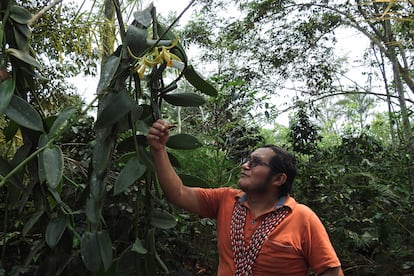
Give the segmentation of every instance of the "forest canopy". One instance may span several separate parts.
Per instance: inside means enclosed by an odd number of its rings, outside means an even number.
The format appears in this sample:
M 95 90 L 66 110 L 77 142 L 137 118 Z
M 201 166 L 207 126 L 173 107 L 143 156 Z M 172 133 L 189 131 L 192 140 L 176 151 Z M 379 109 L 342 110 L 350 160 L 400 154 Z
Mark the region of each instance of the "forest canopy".
M 413 168 L 413 41 L 414 21 L 412 1 L 316 1 L 224 0 L 190 1 L 179 13 L 161 14 L 156 4 L 113 0 L 83 2 L 82 6 L 61 0 L 48 1 L 0 0 L 0 142 L 0 275 L 130 275 L 214 275 L 217 264 L 215 221 L 195 217 L 169 204 L 160 190 L 149 148 L 145 139 L 149 127 L 155 119 L 163 118 L 176 126 L 167 145 L 170 159 L 185 184 L 206 187 L 234 186 L 240 173 L 240 161 L 258 146 L 274 143 L 292 152 L 298 160 L 298 175 L 291 192 L 295 198 L 315 210 L 327 229 L 346 275 L 410 275 L 414 273 Z M 84 83 L 93 99 L 85 101 L 69 80 L 78 75 L 96 78 L 96 84 Z M 348 45 L 338 35 L 344 32 L 357 35 L 355 43 Z M 353 62 L 339 48 L 361 53 Z M 288 112 L 288 122 L 281 125 L 281 117 Z M 358 43 L 359 38 L 370 43 Z

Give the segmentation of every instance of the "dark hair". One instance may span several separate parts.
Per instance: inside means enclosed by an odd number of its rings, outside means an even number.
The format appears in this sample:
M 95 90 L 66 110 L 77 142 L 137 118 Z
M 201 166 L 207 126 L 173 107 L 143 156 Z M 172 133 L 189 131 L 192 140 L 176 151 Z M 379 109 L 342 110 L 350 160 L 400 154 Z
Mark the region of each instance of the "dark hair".
M 279 196 L 284 196 L 288 194 L 291 190 L 293 182 L 296 176 L 297 171 L 296 166 L 296 160 L 294 156 L 288 152 L 274 145 L 265 145 L 261 148 L 269 148 L 273 150 L 276 154 L 270 160 L 269 165 L 271 169 L 271 175 L 274 175 L 278 173 L 284 173 L 287 175 L 287 179 L 285 183 L 279 188 Z

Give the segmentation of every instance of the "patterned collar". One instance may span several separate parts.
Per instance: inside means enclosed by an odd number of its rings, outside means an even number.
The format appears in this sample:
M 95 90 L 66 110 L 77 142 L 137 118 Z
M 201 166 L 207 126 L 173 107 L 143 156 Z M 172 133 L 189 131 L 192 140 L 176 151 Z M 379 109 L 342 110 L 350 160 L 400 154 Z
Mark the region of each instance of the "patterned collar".
M 286 204 L 286 203 L 288 196 L 282 196 L 275 205 L 274 207 L 275 209 L 276 210 L 286 205 L 287 206 L 291 209 L 292 209 L 292 207 Z M 243 203 L 246 202 L 248 197 L 246 193 L 243 192 L 237 195 L 236 194 L 236 199 L 239 203 Z

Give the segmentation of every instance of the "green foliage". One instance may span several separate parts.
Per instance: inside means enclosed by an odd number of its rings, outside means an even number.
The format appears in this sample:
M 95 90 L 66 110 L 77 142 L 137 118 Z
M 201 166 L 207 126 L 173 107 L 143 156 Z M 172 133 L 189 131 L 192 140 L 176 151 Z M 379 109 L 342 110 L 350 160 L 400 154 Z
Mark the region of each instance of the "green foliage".
M 169 40 L 159 40 L 139 39 L 156 19 L 151 6 L 146 10 L 134 13 L 134 20 L 129 29 L 128 40 L 114 52 L 103 67 L 98 89 L 99 99 L 97 119 L 93 127 L 93 119 L 84 115 L 93 105 L 87 106 L 82 112 L 78 106 L 60 109 L 46 100 L 51 83 L 37 75 L 36 70 L 43 70 L 35 57 L 28 40 L 30 32 L 24 32 L 26 40 L 17 35 L 17 31 L 27 31 L 32 18 L 28 9 L 18 6 L 11 6 L 3 2 L 1 35 L 5 34 L 1 51 L 2 80 L 0 84 L 2 99 L 0 107 L 8 129 L 16 125 L 12 134 L 3 133 L 8 142 L 23 137 L 18 149 L 2 157 L 0 161 L 2 210 L 2 220 L 5 231 L 2 237 L 1 265 L 7 272 L 18 271 L 48 275 L 75 273 L 83 275 L 89 273 L 120 273 L 124 271 L 145 275 L 154 275 L 158 272 L 168 272 L 168 268 L 157 252 L 155 229 L 170 230 L 177 224 L 177 219 L 163 199 L 156 180 L 154 167 L 146 143 L 131 134 L 140 132 L 141 137 L 152 122 L 160 117 L 164 99 L 174 106 L 199 106 L 205 103 L 204 98 L 194 93 L 171 94 L 182 76 L 194 83 L 196 90 L 207 95 L 216 95 L 217 91 L 188 64 L 182 47 Z M 76 46 L 77 41 L 54 43 L 50 50 L 38 51 L 51 61 L 70 51 L 80 54 L 73 61 L 78 62 L 91 53 L 83 56 L 70 47 Z M 184 58 L 180 76 L 167 86 L 163 84 L 171 56 L 176 52 Z M 136 71 L 143 60 L 133 54 L 142 56 L 155 49 L 163 54 L 156 64 L 146 64 L 153 67 L 152 73 L 143 76 Z M 196 138 L 188 134 L 179 133 L 175 143 L 172 137 L 169 146 L 176 148 L 194 149 L 202 145 Z M 63 25 L 62 17 L 48 16 L 49 24 Z M 82 104 L 74 98 L 62 96 L 58 102 Z M 74 67 L 59 67 L 69 70 L 64 76 L 69 78 L 74 72 Z M 57 37 L 45 30 L 47 43 Z M 72 34 L 65 32 L 59 37 L 64 40 L 70 38 Z M 36 30 L 42 29 L 44 23 L 42 18 Z M 64 8 L 58 12 L 72 13 Z M 123 153 L 118 155 L 118 144 Z M 145 93 L 151 94 L 150 101 Z M 167 36 L 174 36 L 170 30 Z M 133 82 L 136 90 L 130 88 Z
M 13 96 L 13 94 L 15 87 L 15 82 L 13 79 L 9 79 L 4 81 L 0 84 L 0 95 L 2 99 L 0 109 L 0 114 L 3 114 L 6 108 L 8 107 Z
M 63 216 L 62 217 L 58 217 L 50 220 L 47 226 L 45 234 L 45 240 L 48 246 L 52 248 L 56 246 L 61 238 L 68 224 L 68 220 L 67 217 Z
M 37 111 L 29 104 L 20 97 L 16 96 L 13 96 L 8 106 L 5 111 L 6 115 L 12 120 L 16 122 L 19 125 L 36 131 L 43 132 L 43 123 L 41 118 Z
M 180 176 L 184 176 L 182 182 L 187 183 L 188 175 L 193 175 L 200 179 L 192 179 L 188 183 L 192 183 L 191 186 L 212 187 L 210 188 L 225 186 L 230 186 L 235 184 L 240 174 L 240 169 L 237 164 L 235 164 L 228 159 L 223 151 L 217 148 L 210 146 L 204 146 L 204 147 L 191 151 L 174 151 L 174 154 L 178 159 L 181 166 L 177 169 Z
M 176 135 L 172 135 L 167 143 L 167 147 L 174 149 L 195 149 L 203 145 L 194 137 L 190 135 L 186 134 L 174 134 Z
M 318 142 L 322 138 L 319 136 L 317 127 L 311 122 L 309 117 L 305 110 L 304 111 L 304 106 L 300 106 L 298 112 L 295 114 L 294 119 L 291 123 L 289 135 L 289 140 L 291 143 L 294 151 L 299 153 L 306 154 L 311 154 L 316 148 Z
M 168 99 L 170 104 L 185 105 L 194 100 L 193 94 L 181 94 L 179 98 L 169 95 L 179 79 L 174 80 L 169 86 L 163 86 L 164 71 L 168 63 L 166 49 L 156 50 L 162 52 L 154 60 L 153 64 L 145 61 L 149 53 L 157 46 L 147 40 L 147 29 L 155 19 L 151 5 L 148 9 L 135 13 L 133 22 L 128 28 L 125 44 L 119 47 L 108 59 L 102 70 L 98 91 L 101 97 L 98 109 L 98 115 L 95 126 L 97 135 L 92 158 L 89 182 L 90 192 L 86 207 L 87 220 L 92 234 L 96 233 L 102 228 L 101 217 L 105 207 L 103 200 L 105 196 L 108 184 L 107 177 L 111 162 L 116 160 L 117 156 L 113 154 L 116 144 L 137 131 L 138 125 L 146 125 L 145 129 L 155 120 L 161 116 L 161 106 L 163 98 Z M 141 254 L 140 265 L 125 263 L 128 271 L 150 275 L 160 270 L 168 270 L 156 251 L 155 244 L 154 227 L 165 229 L 173 228 L 177 222 L 168 212 L 161 210 L 166 207 L 161 201 L 152 163 L 151 158 L 145 144 L 132 135 L 133 146 L 132 151 L 124 153 L 122 159 L 126 163 L 120 172 L 114 185 L 114 196 L 118 196 L 122 193 L 128 193 L 132 186 L 138 184 L 137 202 L 142 202 L 143 210 L 138 206 L 133 207 L 135 219 L 144 218 L 143 222 L 135 221 L 136 226 L 133 234 L 136 246 L 137 241 L 146 240 L 139 247 L 142 254 L 130 252 L 128 248 L 121 257 L 117 266 L 118 271 L 123 269 L 119 265 L 135 254 Z M 149 104 L 139 104 L 138 98 L 133 99 L 129 91 L 125 90 L 126 82 L 135 82 L 135 87 L 141 89 L 141 82 L 145 79 L 149 89 L 148 93 L 152 96 Z M 168 146 L 178 148 L 190 148 L 199 147 L 200 143 L 192 136 L 180 133 L 176 140 L 171 136 Z M 92 271 L 98 271 L 101 267 L 96 257 L 90 261 L 92 265 L 87 268 Z M 154 66 L 151 74 L 144 76 L 147 65 Z M 120 130 L 126 134 L 118 142 L 116 138 Z M 91 247 L 86 243 L 85 253 Z M 143 95 L 143 91 L 136 91 L 137 95 Z M 150 202 L 152 197 L 156 199 L 155 203 Z M 159 43 L 173 43 L 171 40 Z M 128 160 L 125 156 L 132 156 Z
M 344 269 L 347 275 L 394 275 L 397 271 L 401 273 L 412 268 L 409 264 L 413 256 L 412 243 L 413 229 L 408 218 L 413 209 L 413 205 L 408 203 L 412 197 L 406 169 L 407 164 L 403 155 L 396 149 L 382 144 L 369 134 L 365 133 L 358 136 L 343 136 L 339 145 L 327 147 L 320 145 L 307 155 L 300 153 L 298 167 L 299 174 L 292 194 L 301 202 L 306 204 L 316 211 L 327 227 Z
M 47 183 L 50 189 L 55 190 L 60 183 L 63 173 L 63 157 L 62 150 L 57 146 L 56 145 L 49 147 L 45 148 L 42 152 L 39 153 L 39 159 L 38 157 L 39 163 L 38 165 L 39 169 L 39 178 Z
M 175 93 L 173 94 L 167 94 L 163 96 L 163 99 L 167 102 L 171 104 L 176 106 L 191 107 L 195 107 L 203 105 L 205 102 L 204 98 L 194 93 Z
M 184 75 L 189 82 L 197 89 L 206 94 L 214 97 L 218 94 L 216 89 L 202 77 L 196 71 L 190 64 L 184 72 Z
M 352 96 L 340 101 L 321 101 L 329 95 L 344 92 L 342 85 L 337 85 L 336 78 L 343 72 L 330 47 L 335 40 L 332 31 L 345 20 L 349 24 L 371 22 L 367 20 L 353 21 L 355 13 L 348 12 L 351 7 L 340 4 L 333 6 L 347 13 L 334 13 L 332 9 L 322 9 L 329 2 L 301 4 L 290 1 L 245 1 L 236 5 L 244 9 L 241 20 L 217 19 L 215 8 L 223 9 L 224 4 L 213 1 L 198 3 L 203 8 L 181 35 L 202 47 L 200 59 L 217 63 L 219 69 L 208 82 L 190 65 L 181 42 L 172 47 L 176 37 L 172 29 L 158 42 L 183 61 L 179 68 L 169 67 L 165 58 L 139 76 L 142 58 L 154 49 L 156 40 L 146 37 L 153 32 L 151 8 L 136 14 L 125 35 L 126 39 L 103 65 L 98 87 L 99 101 L 97 120 L 85 115 L 91 105 L 80 111 L 82 102 L 71 94 L 73 89 L 60 79 L 82 72 L 94 75 L 98 51 L 92 47 L 93 30 L 102 20 L 87 20 L 87 16 L 68 6 L 55 7 L 30 28 L 28 22 L 43 3 L 39 1 L 18 6 L 9 1 L 0 1 L 2 24 L 0 32 L 1 52 L 0 111 L 1 115 L 0 202 L 0 218 L 2 222 L 0 274 L 30 274 L 47 275 L 86 274 L 180 275 L 191 273 L 199 275 L 215 275 L 216 259 L 214 222 L 197 218 L 170 207 L 163 197 L 154 174 L 155 170 L 145 140 L 146 131 L 153 120 L 162 117 L 178 123 L 169 144 L 169 156 L 185 184 L 207 187 L 229 186 L 236 184 L 240 171 L 238 161 L 259 144 L 274 142 L 292 150 L 297 154 L 299 171 L 293 194 L 297 200 L 307 204 L 318 213 L 327 228 L 347 275 L 389 275 L 413 273 L 413 232 L 412 157 L 392 132 L 400 134 L 402 113 L 378 114 L 368 127 L 366 120 L 375 103 L 367 96 Z M 278 113 L 265 102 L 278 95 L 278 89 L 288 77 L 296 79 L 306 103 L 294 115 L 289 129 L 278 125 L 271 131 L 261 130 L 258 110 L 265 111 L 265 116 Z M 401 20 L 392 26 L 401 41 L 410 41 L 410 24 Z M 167 27 L 157 22 L 155 39 L 163 34 Z M 354 92 L 362 87 L 355 84 L 349 91 Z M 133 52 L 138 58 L 131 56 L 126 46 Z M 379 3 L 376 8 L 387 8 Z M 279 101 L 274 108 L 284 105 Z M 393 7 L 400 10 L 403 4 Z M 322 104 L 313 106 L 315 100 Z

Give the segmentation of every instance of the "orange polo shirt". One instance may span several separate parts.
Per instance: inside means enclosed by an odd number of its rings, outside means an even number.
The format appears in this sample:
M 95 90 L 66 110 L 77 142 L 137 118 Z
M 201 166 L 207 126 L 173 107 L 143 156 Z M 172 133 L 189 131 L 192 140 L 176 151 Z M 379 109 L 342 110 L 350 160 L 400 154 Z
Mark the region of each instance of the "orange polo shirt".
M 264 242 L 253 267 L 253 276 L 296 275 L 309 275 L 309 269 L 319 274 L 330 268 L 339 267 L 340 263 L 323 225 L 315 213 L 305 205 L 298 204 L 292 197 L 288 196 L 282 198 L 274 208 L 288 206 L 291 210 L 288 216 L 272 231 Z M 200 209 L 200 216 L 216 219 L 217 223 L 217 243 L 219 258 L 218 276 L 227 276 L 234 275 L 235 270 L 230 235 L 230 228 L 233 208 L 236 200 L 241 201 L 243 205 L 248 206 L 245 193 L 233 188 L 224 188 L 210 189 L 196 188 Z M 245 244 L 248 245 L 251 237 L 266 215 L 255 217 L 248 208 L 244 229 L 245 237 Z

